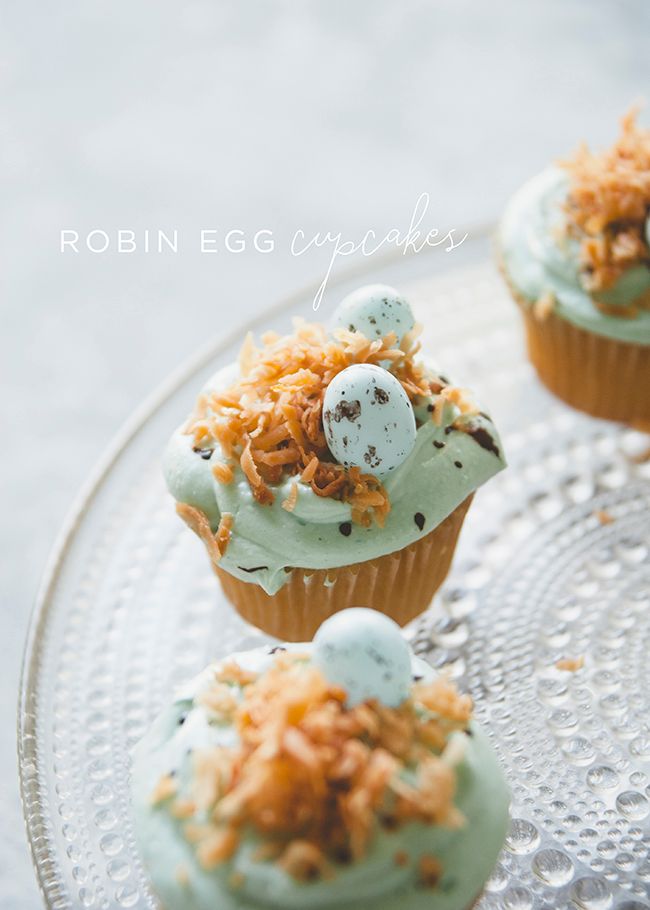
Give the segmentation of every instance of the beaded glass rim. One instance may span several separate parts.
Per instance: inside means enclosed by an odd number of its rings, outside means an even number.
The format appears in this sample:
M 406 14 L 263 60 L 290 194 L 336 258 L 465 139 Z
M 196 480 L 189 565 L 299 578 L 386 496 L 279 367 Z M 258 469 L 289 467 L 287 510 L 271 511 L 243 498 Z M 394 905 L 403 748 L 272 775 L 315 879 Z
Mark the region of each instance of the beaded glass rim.
M 486 726 L 513 788 L 513 818 L 506 845 L 480 906 L 533 910 L 572 903 L 586 910 L 650 905 L 650 716 L 643 692 L 643 642 L 648 640 L 648 579 L 650 465 L 634 462 L 641 435 L 572 412 L 541 389 L 523 355 L 516 311 L 489 261 L 488 231 L 478 230 L 450 256 L 430 250 L 414 256 L 393 255 L 352 270 L 330 285 L 330 301 L 368 280 L 392 283 L 419 302 L 424 344 L 482 396 L 502 430 L 510 468 L 479 491 L 463 532 L 452 572 L 431 609 L 405 631 L 417 651 L 453 677 L 475 698 L 477 718 Z M 156 907 L 133 840 L 128 805 L 128 751 L 177 683 L 197 670 L 212 656 L 269 641 L 226 610 L 214 608 L 217 590 L 199 546 L 173 514 L 158 474 L 141 487 L 132 480 L 156 458 L 175 419 L 181 420 L 204 376 L 237 350 L 245 332 L 284 326 L 295 311 L 309 318 L 314 287 L 290 297 L 226 338 L 207 345 L 148 399 L 121 431 L 81 492 L 52 553 L 30 622 L 19 701 L 18 745 L 22 800 L 32 855 L 41 889 L 48 907 Z M 556 668 L 558 660 L 587 656 L 585 669 L 572 673 Z M 148 560 L 160 577 L 147 587 L 137 576 Z

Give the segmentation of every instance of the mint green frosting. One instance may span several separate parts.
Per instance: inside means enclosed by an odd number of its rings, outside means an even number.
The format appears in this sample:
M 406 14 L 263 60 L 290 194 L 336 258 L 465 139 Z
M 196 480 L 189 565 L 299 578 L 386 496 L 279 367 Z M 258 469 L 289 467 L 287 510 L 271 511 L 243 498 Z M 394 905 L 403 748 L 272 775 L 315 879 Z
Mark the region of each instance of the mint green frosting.
M 485 733 L 473 723 L 470 736 L 458 732 L 448 749 L 458 753 L 456 804 L 467 820 L 460 830 L 413 823 L 391 832 L 379 830 L 374 837 L 366 858 L 357 863 L 336 868 L 334 877 L 311 883 L 298 883 L 275 864 L 253 858 L 259 840 L 250 832 L 231 860 L 209 871 L 202 869 L 181 830 L 181 823 L 173 818 L 164 804 L 152 806 L 150 796 L 160 776 L 174 771 L 178 785 L 178 795 L 191 797 L 191 750 L 214 746 L 235 746 L 238 739 L 233 727 L 220 721 L 195 699 L 213 675 L 210 667 L 197 680 L 178 693 L 172 705 L 163 712 L 136 749 L 133 764 L 132 787 L 135 828 L 140 850 L 154 887 L 167 910 L 235 910 L 331 908 L 342 910 L 364 907 L 382 910 L 465 910 L 481 890 L 496 861 L 506 833 L 509 797 L 503 776 Z M 437 856 L 444 871 L 437 888 L 424 888 L 417 884 L 417 861 L 425 854 Z M 246 668 L 260 673 L 273 660 L 265 648 L 233 655 L 233 659 Z M 413 656 L 413 672 L 431 680 L 435 675 L 430 665 Z M 398 867 L 393 858 L 398 850 L 407 852 L 410 862 Z M 236 889 L 230 884 L 233 873 L 243 873 L 243 884 Z M 308 653 L 311 645 L 299 644 L 286 647 Z M 182 867 L 187 873 L 186 881 L 179 880 L 178 871 Z
M 594 303 L 590 295 L 582 286 L 579 273 L 579 245 L 577 240 L 566 236 L 564 207 L 569 189 L 569 177 L 563 170 L 554 167 L 546 170 L 526 183 L 509 202 L 500 224 L 498 235 L 499 253 L 509 281 L 520 295 L 533 303 L 550 291 L 556 299 L 555 313 L 584 330 L 621 341 L 646 345 L 650 344 L 650 311 L 642 310 L 633 318 L 604 314 Z M 628 270 L 610 291 L 598 294 L 598 299 L 610 305 L 629 305 L 642 293 L 650 288 L 650 270 L 643 265 Z
M 243 581 L 259 584 L 268 594 L 274 594 L 287 582 L 289 568 L 329 569 L 371 559 L 402 549 L 434 529 L 470 494 L 506 465 L 499 436 L 491 420 L 482 414 L 469 419 L 475 435 L 450 427 L 458 413 L 453 406 L 446 407 L 441 427 L 434 424 L 427 409 L 429 399 L 422 399 L 415 409 L 420 425 L 412 453 L 383 481 L 392 505 L 383 528 L 353 526 L 347 537 L 339 529 L 340 524 L 351 521 L 351 505 L 314 494 L 309 485 L 298 482 L 298 499 L 291 513 L 282 507 L 297 479 L 290 477 L 274 488 L 275 498 L 273 505 L 261 505 L 255 501 L 243 472 L 237 465 L 231 484 L 221 484 L 212 476 L 212 461 L 224 459 L 217 444 L 210 461 L 193 451 L 193 437 L 178 429 L 171 439 L 162 460 L 167 486 L 175 499 L 206 512 L 214 531 L 223 512 L 234 515 L 232 536 L 219 566 Z M 235 365 L 218 372 L 203 391 L 226 387 L 238 377 Z M 415 521 L 416 512 L 425 517 L 422 529 Z M 477 439 L 492 441 L 495 450 L 483 446 Z

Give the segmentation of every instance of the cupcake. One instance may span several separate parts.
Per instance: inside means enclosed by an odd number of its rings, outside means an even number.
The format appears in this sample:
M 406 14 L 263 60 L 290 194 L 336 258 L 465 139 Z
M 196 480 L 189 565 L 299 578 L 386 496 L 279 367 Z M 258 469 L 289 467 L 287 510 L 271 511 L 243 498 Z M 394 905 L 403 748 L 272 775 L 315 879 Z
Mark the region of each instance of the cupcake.
M 453 385 L 430 362 L 421 359 L 410 305 L 391 288 L 374 286 L 360 289 L 341 303 L 331 328 L 297 321 L 292 335 L 264 334 L 260 348 L 248 337 L 238 363 L 220 371 L 201 392 L 194 413 L 172 437 L 164 457 L 164 475 L 181 517 L 202 539 L 226 595 L 244 619 L 282 640 L 308 640 L 330 614 L 356 603 L 369 602 L 402 625 L 426 609 L 448 571 L 462 522 L 476 488 L 505 466 L 501 444 L 494 425 L 465 390 Z
M 211 666 L 176 697 L 137 747 L 133 765 L 132 786 L 136 838 L 151 881 L 166 910 L 255 910 L 259 908 L 353 908 L 466 910 L 479 896 L 501 849 L 507 825 L 509 794 L 486 734 L 472 721 L 472 700 L 411 653 L 394 621 L 372 610 L 350 609 L 328 619 L 313 642 L 241 652 Z
M 648 221 L 650 206 L 650 131 L 637 127 L 634 111 L 623 118 L 621 136 L 611 149 L 596 155 L 583 146 L 573 158 L 547 169 L 522 187 L 507 206 L 498 234 L 498 248 L 501 268 L 523 315 L 529 355 L 543 383 L 563 401 L 591 415 L 646 427 L 650 422 L 650 255 Z

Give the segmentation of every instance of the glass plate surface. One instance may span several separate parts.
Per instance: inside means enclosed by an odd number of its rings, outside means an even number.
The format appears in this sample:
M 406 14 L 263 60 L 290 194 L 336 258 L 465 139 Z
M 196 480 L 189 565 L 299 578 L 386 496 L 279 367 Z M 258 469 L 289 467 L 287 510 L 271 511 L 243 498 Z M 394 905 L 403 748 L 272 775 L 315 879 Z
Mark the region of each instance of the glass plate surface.
M 501 429 L 510 467 L 479 492 L 468 515 L 452 572 L 430 611 L 406 630 L 416 649 L 439 668 L 446 668 L 475 699 L 477 718 L 487 727 L 513 790 L 512 821 L 507 843 L 479 906 L 512 910 L 573 906 L 585 910 L 650 907 L 650 463 L 636 460 L 648 440 L 633 431 L 578 415 L 551 397 L 537 382 L 525 358 L 517 314 L 490 259 L 489 241 L 482 235 L 447 255 L 435 252 L 389 261 L 329 286 L 331 302 L 361 282 L 384 280 L 408 293 L 425 328 L 424 345 L 454 378 L 475 389 Z M 89 482 L 54 553 L 33 617 L 26 650 L 19 711 L 19 762 L 26 824 L 39 881 L 48 907 L 156 908 L 135 847 L 128 794 L 130 751 L 175 687 L 216 657 L 269 640 L 237 618 L 221 596 L 201 545 L 176 516 L 160 475 L 159 454 L 170 432 L 187 413 L 204 378 L 235 357 L 245 331 L 207 348 L 134 416 Z M 310 315 L 313 292 L 306 292 L 260 316 L 256 329 L 288 328 L 290 314 Z M 572 673 L 556 669 L 557 659 L 584 656 L 584 668 Z

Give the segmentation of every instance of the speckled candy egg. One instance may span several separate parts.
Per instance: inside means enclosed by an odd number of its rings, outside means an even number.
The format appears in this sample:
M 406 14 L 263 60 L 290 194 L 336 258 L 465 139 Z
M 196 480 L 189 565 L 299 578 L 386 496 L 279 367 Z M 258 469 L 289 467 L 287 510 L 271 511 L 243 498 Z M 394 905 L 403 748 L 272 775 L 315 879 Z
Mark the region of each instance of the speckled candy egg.
M 392 331 L 396 334 L 399 344 L 405 334 L 413 328 L 415 323 L 410 303 L 393 288 L 386 285 L 377 284 L 362 287 L 345 297 L 334 313 L 335 326 L 361 333 L 371 340 L 382 338 Z
M 370 699 L 376 699 L 388 707 L 397 707 L 408 697 L 412 680 L 410 651 L 396 622 L 383 614 L 367 608 L 351 608 L 335 614 L 325 621 L 319 629 L 314 639 L 313 661 L 330 683 L 339 686 L 347 692 L 347 705 L 353 706 Z
M 381 367 L 369 364 L 354 364 L 337 374 L 326 389 L 323 408 L 323 422 L 328 447 L 338 462 L 347 467 L 357 466 L 369 473 L 384 475 L 392 471 L 406 459 L 415 444 L 416 426 L 413 408 L 405 392 L 395 376 Z

